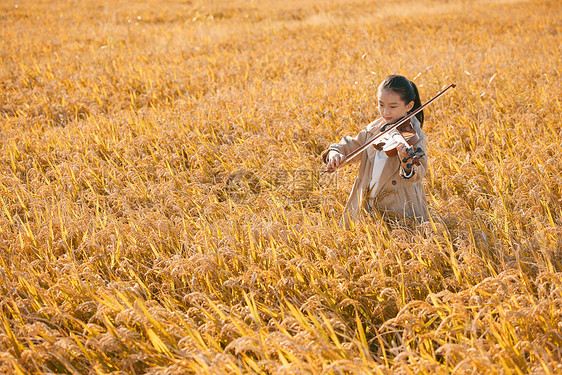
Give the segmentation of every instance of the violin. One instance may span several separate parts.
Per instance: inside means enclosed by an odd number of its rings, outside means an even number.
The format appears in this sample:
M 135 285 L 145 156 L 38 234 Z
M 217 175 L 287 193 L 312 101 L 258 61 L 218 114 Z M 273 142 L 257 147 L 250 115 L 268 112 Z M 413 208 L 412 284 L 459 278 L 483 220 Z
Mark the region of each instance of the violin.
M 402 144 L 406 145 L 408 149 L 419 141 L 419 136 L 413 128 L 410 121 L 406 121 L 403 125 L 387 133 L 379 139 L 373 145 L 376 149 L 380 150 L 382 149 L 388 157 L 392 157 L 398 155 L 397 148 L 398 144 Z M 401 121 L 401 119 L 397 121 Z M 394 124 L 390 124 L 391 126 Z
M 420 165 L 420 160 L 425 154 L 420 146 L 414 150 L 411 146 L 415 145 L 419 141 L 419 137 L 411 125 L 411 121 L 409 120 L 401 125 L 390 131 L 378 140 L 379 142 L 373 144 L 374 147 L 379 150 L 383 150 L 388 157 L 393 157 L 398 155 L 397 147 L 400 143 L 406 145 L 406 151 L 409 156 L 402 158 L 402 162 L 406 164 L 406 168 L 410 168 L 414 165 Z M 396 122 L 403 121 L 401 119 Z M 383 128 L 387 126 L 386 124 Z
M 356 156 L 364 151 L 368 147 L 375 144 L 385 137 L 387 141 L 382 147 L 387 149 L 391 153 L 397 154 L 396 147 L 398 144 L 397 140 L 411 146 L 417 143 L 414 136 L 411 138 L 406 139 L 403 134 L 397 129 L 407 123 L 411 129 L 410 119 L 450 89 L 456 87 L 456 84 L 450 84 L 431 99 L 409 114 L 400 120 L 388 126 L 388 128 L 380 132 L 373 138 L 345 157 L 338 167 L 329 170 L 327 169 L 320 174 L 335 172 L 338 168 L 346 165 Z M 407 151 L 410 157 L 402 159 L 405 162 L 412 158 L 413 165 L 414 164 L 419 165 L 419 160 L 423 154 L 423 150 L 419 148 L 415 150 L 411 147 Z M 396 142 L 393 147 L 390 144 L 391 142 Z M 410 167 L 412 164 L 408 163 L 407 167 Z M 407 136 L 408 132 L 403 131 Z M 411 144 L 408 142 L 414 142 Z

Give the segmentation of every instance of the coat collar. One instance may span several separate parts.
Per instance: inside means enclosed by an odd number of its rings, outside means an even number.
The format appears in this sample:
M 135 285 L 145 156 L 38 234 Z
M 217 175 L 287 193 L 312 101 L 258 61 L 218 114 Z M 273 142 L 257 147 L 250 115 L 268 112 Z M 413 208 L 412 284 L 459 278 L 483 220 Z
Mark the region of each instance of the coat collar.
M 369 124 L 367 125 L 366 130 L 371 133 L 376 134 L 380 131 L 380 129 L 385 123 L 384 119 L 382 117 L 375 120 Z

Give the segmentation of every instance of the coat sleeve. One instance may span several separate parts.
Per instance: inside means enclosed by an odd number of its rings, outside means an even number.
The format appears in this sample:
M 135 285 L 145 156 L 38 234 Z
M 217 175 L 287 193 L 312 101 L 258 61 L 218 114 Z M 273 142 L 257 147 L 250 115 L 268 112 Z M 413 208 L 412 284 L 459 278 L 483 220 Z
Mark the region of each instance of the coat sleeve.
M 356 137 L 344 136 L 339 143 L 333 143 L 321 155 L 323 163 L 327 164 L 327 160 L 329 152 L 333 150 L 338 152 L 345 157 L 353 152 L 360 147 L 365 143 L 369 136 L 370 132 L 365 129 L 358 133 Z M 356 155 L 349 163 L 355 163 L 361 161 L 361 154 Z

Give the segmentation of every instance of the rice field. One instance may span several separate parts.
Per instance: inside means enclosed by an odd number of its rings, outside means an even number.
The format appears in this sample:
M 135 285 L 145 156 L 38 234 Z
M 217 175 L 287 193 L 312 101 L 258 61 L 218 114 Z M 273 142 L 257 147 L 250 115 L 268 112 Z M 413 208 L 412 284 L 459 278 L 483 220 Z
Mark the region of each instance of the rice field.
M 562 374 L 562 112 L 561 55 L 562 5 L 556 0 L 440 0 L 387 2 L 380 0 L 271 0 L 89 1 L 1 0 L 0 15 L 0 374 Z M 401 74 L 415 81 L 425 102 L 450 82 L 458 86 L 425 111 L 430 169 L 424 182 L 432 218 L 429 223 L 388 225 L 367 216 L 347 230 L 340 225 L 342 210 L 357 173 L 356 165 L 322 177 L 321 152 L 345 135 L 353 135 L 377 117 L 376 87 L 388 74 Z

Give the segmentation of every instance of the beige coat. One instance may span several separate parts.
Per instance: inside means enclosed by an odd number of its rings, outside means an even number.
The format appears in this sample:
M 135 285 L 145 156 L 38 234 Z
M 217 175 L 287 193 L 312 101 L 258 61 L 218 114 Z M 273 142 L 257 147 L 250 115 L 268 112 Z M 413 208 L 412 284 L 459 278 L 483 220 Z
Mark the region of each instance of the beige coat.
M 358 218 L 362 208 L 366 208 L 368 203 L 375 208 L 382 211 L 387 211 L 401 216 L 415 218 L 419 221 L 427 221 L 429 217 L 425 192 L 422 182 L 427 170 L 427 156 L 421 157 L 419 166 L 413 166 L 413 175 L 408 179 L 404 178 L 403 170 L 398 156 L 391 157 L 379 156 L 386 160 L 377 166 L 382 169 L 374 172 L 380 175 L 377 186 L 369 193 L 373 171 L 373 166 L 376 153 L 381 153 L 385 151 L 377 151 L 372 146 L 350 161 L 353 163 L 360 162 L 359 172 L 343 212 L 343 225 L 348 229 L 350 221 Z M 381 126 L 385 124 L 385 120 L 381 118 L 372 122 L 355 137 L 346 136 L 338 143 L 331 144 L 327 150 L 322 154 L 322 160 L 326 164 L 329 151 L 334 150 L 346 156 L 374 137 L 378 133 Z M 417 119 L 413 117 L 411 122 L 420 139 L 413 147 L 416 148 L 421 147 L 425 153 L 427 142 L 426 137 Z

